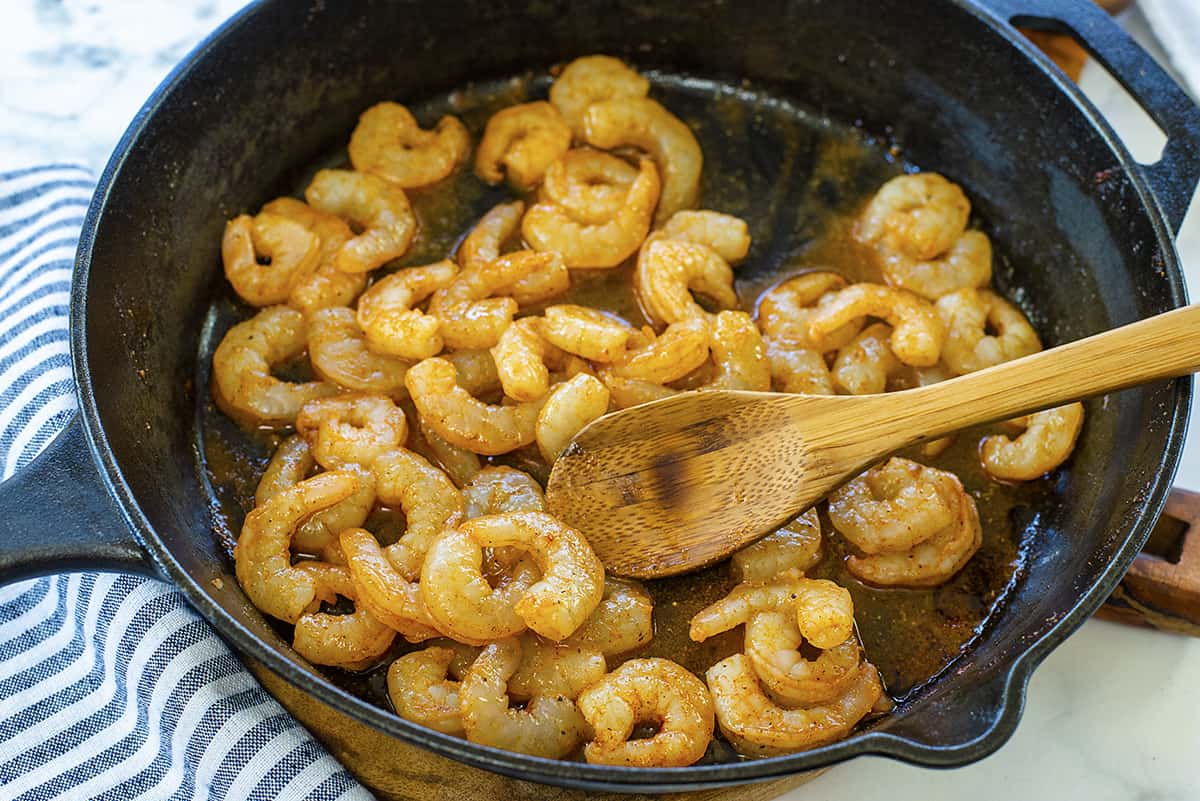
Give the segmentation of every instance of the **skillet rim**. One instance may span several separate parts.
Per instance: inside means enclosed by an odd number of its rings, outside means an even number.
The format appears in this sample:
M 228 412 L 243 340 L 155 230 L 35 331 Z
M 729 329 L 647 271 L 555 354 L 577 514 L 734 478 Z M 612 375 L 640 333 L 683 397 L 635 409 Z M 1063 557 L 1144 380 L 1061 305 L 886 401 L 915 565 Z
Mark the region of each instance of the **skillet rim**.
M 795 754 L 750 761 L 671 768 L 634 768 L 559 761 L 509 752 L 444 735 L 398 717 L 356 697 L 284 657 L 282 650 L 255 635 L 213 601 L 200 582 L 184 571 L 139 506 L 109 444 L 99 412 L 87 359 L 87 290 L 96 236 L 127 159 L 169 96 L 188 80 L 195 68 L 236 29 L 249 24 L 272 0 L 255 0 L 220 25 L 171 70 L 134 117 L 103 170 L 83 224 L 73 272 L 70 309 L 71 354 L 80 412 L 93 459 L 100 467 L 101 479 L 140 545 L 150 557 L 159 574 L 170 579 L 197 611 L 241 654 L 249 655 L 280 677 L 361 724 L 444 757 L 515 778 L 540 780 L 579 788 L 622 791 L 682 791 L 773 779 L 824 767 L 861 755 L 880 755 L 928 767 L 956 767 L 990 756 L 1012 736 L 1023 710 L 1028 681 L 1044 657 L 1093 614 L 1118 583 L 1148 537 L 1160 513 L 1178 466 L 1191 403 L 1191 378 L 1175 380 L 1165 448 L 1124 541 L 1099 578 L 1058 621 L 990 682 L 999 684 L 998 713 L 993 725 L 976 739 L 954 745 L 928 745 L 887 733 L 868 730 L 830 745 Z M 1034 64 L 1087 120 L 1123 167 L 1150 222 L 1162 254 L 1171 302 L 1179 306 L 1188 300 L 1172 233 L 1144 172 L 1102 115 L 1073 83 L 999 14 L 968 0 L 948 0 L 977 19 Z

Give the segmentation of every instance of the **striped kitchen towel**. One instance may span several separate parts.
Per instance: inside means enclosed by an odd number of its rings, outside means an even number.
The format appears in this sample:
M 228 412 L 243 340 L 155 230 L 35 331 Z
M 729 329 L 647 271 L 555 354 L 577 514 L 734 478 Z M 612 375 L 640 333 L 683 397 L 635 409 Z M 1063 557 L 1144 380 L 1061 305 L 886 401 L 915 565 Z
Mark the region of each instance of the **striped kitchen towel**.
M 93 799 L 366 799 L 372 798 L 250 675 L 224 643 L 169 584 L 134 576 L 90 573 L 54 576 L 0 588 L 0 800 Z M 7 478 L 32 459 L 71 418 L 75 407 L 70 368 L 67 322 L 69 287 L 76 242 L 94 184 L 88 171 L 73 165 L 49 165 L 0 174 L 0 477 Z

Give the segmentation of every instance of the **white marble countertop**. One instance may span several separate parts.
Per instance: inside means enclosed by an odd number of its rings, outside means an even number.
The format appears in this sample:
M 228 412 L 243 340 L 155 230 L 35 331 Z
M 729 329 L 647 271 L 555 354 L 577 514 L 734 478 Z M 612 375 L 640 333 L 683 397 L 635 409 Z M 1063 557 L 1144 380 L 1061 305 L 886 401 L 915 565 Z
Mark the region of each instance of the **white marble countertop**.
M 1092 620 L 1053 653 L 1033 677 L 1023 719 L 1013 739 L 994 756 L 968 767 L 950 771 L 930 771 L 879 758 L 863 758 L 838 767 L 785 797 L 791 801 L 886 798 L 890 801 L 1045 799 L 1100 801 L 1123 799 L 1191 800 L 1200 794 L 1200 641 Z M 0 169 L 48 161 L 81 161 L 98 172 L 125 126 L 162 76 L 205 34 L 241 5 L 241 0 L 185 0 L 157 3 L 123 0 L 5 0 L 0 43 Z M 1130 103 L 1099 70 L 1089 67 L 1082 84 L 1130 144 L 1135 155 L 1151 161 L 1162 138 L 1131 110 Z M 1194 298 L 1200 291 L 1200 213 L 1192 212 L 1177 239 Z M 1177 484 L 1200 490 L 1200 428 L 1195 417 Z M 1124 21 L 1141 40 L 1150 42 L 1143 19 L 1135 13 Z

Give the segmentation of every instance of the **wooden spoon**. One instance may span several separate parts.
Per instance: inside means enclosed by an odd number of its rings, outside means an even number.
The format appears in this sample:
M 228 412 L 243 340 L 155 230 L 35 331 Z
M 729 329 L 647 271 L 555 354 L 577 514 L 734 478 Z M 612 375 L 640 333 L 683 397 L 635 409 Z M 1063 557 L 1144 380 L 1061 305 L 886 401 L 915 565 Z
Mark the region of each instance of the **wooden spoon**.
M 722 390 L 689 392 L 605 416 L 583 429 L 554 464 L 546 493 L 551 512 L 585 533 L 602 562 L 613 573 L 649 579 L 690 571 L 722 559 L 819 501 L 842 483 L 894 451 L 973 425 L 1009 418 L 1126 387 L 1200 371 L 1200 307 L 1182 308 L 1072 343 L 937 384 L 901 392 L 864 396 L 816 396 Z

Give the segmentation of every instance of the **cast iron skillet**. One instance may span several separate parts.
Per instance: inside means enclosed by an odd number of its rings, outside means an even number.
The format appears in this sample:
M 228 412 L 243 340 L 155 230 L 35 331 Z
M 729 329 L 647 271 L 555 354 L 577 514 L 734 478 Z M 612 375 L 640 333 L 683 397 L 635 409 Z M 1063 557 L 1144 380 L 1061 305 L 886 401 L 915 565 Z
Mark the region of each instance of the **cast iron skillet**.
M 510 75 L 595 51 L 623 55 L 640 65 L 739 81 L 743 77 L 819 112 L 895 138 L 914 162 L 963 183 L 1001 252 L 1010 253 L 1023 285 L 1047 316 L 1041 331 L 1050 346 L 1182 305 L 1186 296 L 1172 240 L 1200 176 L 1200 113 L 1164 72 L 1089 2 L 860 0 L 733 3 L 705 0 L 542 2 L 509 11 L 502 3 L 455 0 L 434 3 L 265 0 L 240 13 L 191 54 L 153 95 L 124 136 L 100 180 L 80 241 L 71 304 L 71 339 L 80 414 L 40 458 L 0 490 L 0 579 L 80 569 L 141 571 L 171 580 L 232 645 L 349 716 L 392 736 L 474 765 L 521 778 L 589 789 L 684 790 L 776 777 L 866 754 L 883 754 L 926 765 L 953 766 L 981 759 L 1013 733 L 1033 667 L 1101 604 L 1145 541 L 1176 470 L 1191 393 L 1187 379 L 1130 390 L 1092 404 L 1088 423 L 1056 502 L 1021 520 L 1029 552 L 1004 609 L 945 673 L 873 729 L 822 749 L 768 760 L 677 769 L 634 770 L 550 761 L 489 749 L 422 729 L 340 691 L 298 658 L 245 600 L 217 546 L 193 447 L 194 373 L 205 301 L 220 279 L 218 245 L 224 220 L 289 188 L 298 169 L 346 138 L 359 111 L 382 98 L 419 99 L 474 79 Z M 1168 136 L 1160 162 L 1137 165 L 1095 109 L 1009 23 L 1071 32 L 1138 98 Z

